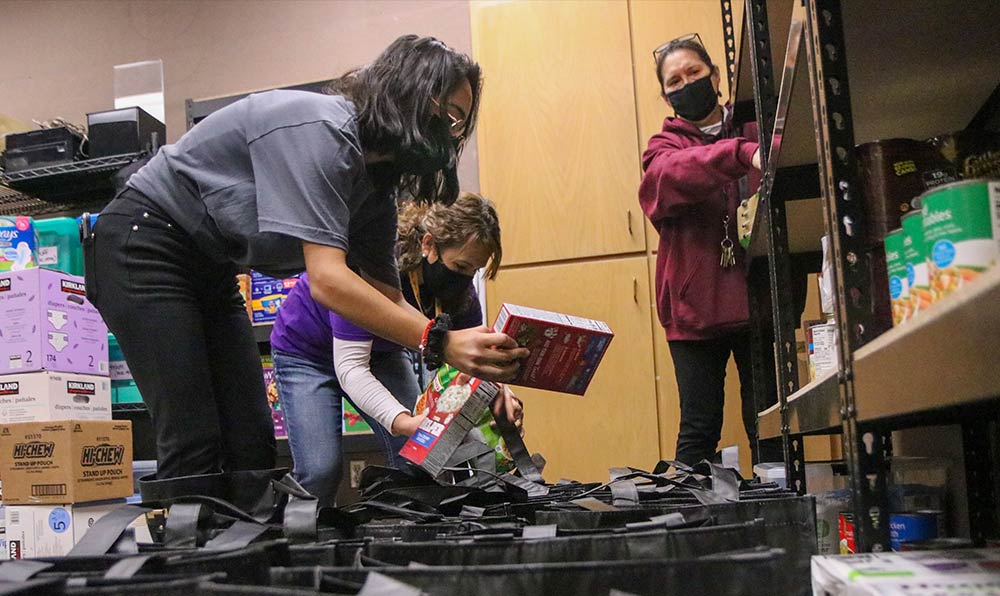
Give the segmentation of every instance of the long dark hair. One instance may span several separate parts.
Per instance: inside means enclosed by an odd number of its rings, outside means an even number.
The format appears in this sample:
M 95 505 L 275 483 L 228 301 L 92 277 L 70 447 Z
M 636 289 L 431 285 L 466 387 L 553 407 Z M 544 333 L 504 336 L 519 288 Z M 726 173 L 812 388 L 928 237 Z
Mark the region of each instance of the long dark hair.
M 369 65 L 347 73 L 331 82 L 327 93 L 345 96 L 356 104 L 362 148 L 368 152 L 394 155 L 393 163 L 379 164 L 372 169 L 377 187 L 399 191 L 419 201 L 451 203 L 458 197 L 457 161 L 466 139 L 473 132 L 477 118 L 481 87 L 481 72 L 479 66 L 467 56 L 453 50 L 435 38 L 404 35 L 395 40 Z M 447 98 L 466 80 L 472 88 L 472 102 L 460 139 L 452 138 L 448 125 L 440 116 L 440 110 L 448 104 Z M 430 172 L 407 172 L 408 164 L 416 161 L 439 164 L 443 167 Z
M 664 90 L 664 81 L 662 69 L 666 57 L 678 50 L 689 50 L 697 54 L 700 60 L 710 68 L 710 74 L 715 74 L 718 70 L 704 46 L 692 39 L 677 39 L 666 45 L 656 56 L 656 72 L 660 88 L 660 93 L 664 100 L 668 98 Z

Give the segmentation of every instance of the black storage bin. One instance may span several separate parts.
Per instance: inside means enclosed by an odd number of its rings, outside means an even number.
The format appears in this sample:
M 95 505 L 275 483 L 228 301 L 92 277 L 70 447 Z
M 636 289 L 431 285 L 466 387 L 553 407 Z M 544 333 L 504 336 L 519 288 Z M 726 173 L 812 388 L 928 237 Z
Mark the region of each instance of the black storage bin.
M 369 573 L 379 573 L 420 589 L 432 596 L 504 595 L 531 596 L 576 595 L 604 595 L 615 589 L 639 596 L 767 596 L 792 593 L 794 589 L 783 569 L 783 552 L 773 549 L 759 549 L 752 552 L 720 554 L 700 559 L 580 562 L 479 566 L 343 568 L 280 568 L 272 570 L 272 585 L 311 588 L 324 593 L 349 593 L 360 588 Z

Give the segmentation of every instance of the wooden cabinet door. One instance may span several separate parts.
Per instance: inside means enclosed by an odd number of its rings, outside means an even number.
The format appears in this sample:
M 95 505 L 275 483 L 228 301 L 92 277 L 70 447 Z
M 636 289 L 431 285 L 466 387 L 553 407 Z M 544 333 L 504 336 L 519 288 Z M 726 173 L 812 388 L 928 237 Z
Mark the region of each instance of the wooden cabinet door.
M 488 321 L 493 322 L 503 301 L 605 321 L 616 334 L 585 396 L 580 396 L 516 387 L 512 388 L 525 403 L 526 443 L 531 450 L 541 452 L 549 462 L 544 475 L 551 482 L 563 477 L 584 481 L 608 481 L 608 468 L 630 465 L 650 470 L 659 459 L 657 406 L 654 381 L 652 332 L 646 257 L 640 256 L 575 263 L 517 268 L 502 271 L 496 280 L 487 284 Z
M 567 259 L 639 252 L 645 249 L 644 229 L 637 199 L 639 165 L 636 147 L 637 134 L 627 3 L 622 1 L 556 1 L 472 2 L 471 7 L 474 56 L 483 68 L 484 88 L 477 135 L 481 191 L 497 204 L 504 231 L 504 264 L 540 263 Z

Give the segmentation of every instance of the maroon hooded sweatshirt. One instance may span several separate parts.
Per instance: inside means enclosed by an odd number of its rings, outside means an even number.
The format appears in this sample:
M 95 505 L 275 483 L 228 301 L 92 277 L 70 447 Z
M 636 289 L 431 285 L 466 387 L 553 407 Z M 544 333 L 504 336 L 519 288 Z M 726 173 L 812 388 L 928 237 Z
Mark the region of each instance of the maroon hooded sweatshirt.
M 745 274 L 745 253 L 739 244 L 736 211 L 740 200 L 738 180 L 749 174 L 749 188 L 754 190 L 759 186 L 760 174 L 750 163 L 759 144 L 740 137 L 733 138 L 729 122 L 724 123 L 721 138 L 708 137 L 696 126 L 679 118 L 667 117 L 662 131 L 651 138 L 642 157 L 644 173 L 639 190 L 639 201 L 644 212 L 660 235 L 655 276 L 658 315 L 668 340 L 703 340 L 725 335 L 745 327 L 748 319 L 748 295 Z M 723 269 L 720 265 L 724 213 L 729 213 L 729 237 L 733 242 L 737 261 L 735 266 Z M 756 127 L 748 127 L 747 134 L 756 139 Z

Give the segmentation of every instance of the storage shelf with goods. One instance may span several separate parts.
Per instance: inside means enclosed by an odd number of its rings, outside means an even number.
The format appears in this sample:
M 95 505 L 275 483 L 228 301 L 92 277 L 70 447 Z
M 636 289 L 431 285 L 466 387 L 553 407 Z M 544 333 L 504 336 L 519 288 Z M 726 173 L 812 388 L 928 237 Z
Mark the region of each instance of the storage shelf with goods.
M 117 171 L 143 157 L 146 153 L 130 153 L 121 155 L 82 160 L 64 164 L 41 167 L 0 174 L 0 182 L 15 190 L 49 202 L 88 202 L 111 199 L 114 191 L 113 176 Z
M 858 145 L 891 139 L 925 139 L 959 130 L 995 130 L 1000 111 L 998 77 L 1000 4 L 921 0 L 900 5 L 844 0 L 769 1 L 747 0 L 744 44 L 738 55 L 735 98 L 746 101 L 752 91 L 759 123 L 765 168 L 750 248 L 751 260 L 767 260 L 772 317 L 756 325 L 773 324 L 780 403 L 758 415 L 761 437 L 785 437 L 786 463 L 791 485 L 806 491 L 800 435 L 841 432 L 843 453 L 850 473 L 859 550 L 888 548 L 887 480 L 890 431 L 921 425 L 961 423 L 973 540 L 997 536 L 996 454 L 983 445 L 1000 420 L 1000 372 L 986 347 L 994 343 L 1000 321 L 995 305 L 1000 303 L 1000 271 L 994 268 L 906 323 L 891 329 L 876 317 L 876 305 L 887 278 L 874 269 L 887 225 L 873 205 L 890 200 L 860 182 Z M 817 251 L 820 233 L 829 235 L 839 358 L 837 369 L 799 389 L 794 352 L 796 322 L 787 290 L 790 268 L 799 254 Z

